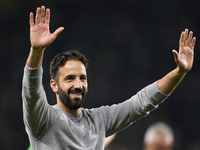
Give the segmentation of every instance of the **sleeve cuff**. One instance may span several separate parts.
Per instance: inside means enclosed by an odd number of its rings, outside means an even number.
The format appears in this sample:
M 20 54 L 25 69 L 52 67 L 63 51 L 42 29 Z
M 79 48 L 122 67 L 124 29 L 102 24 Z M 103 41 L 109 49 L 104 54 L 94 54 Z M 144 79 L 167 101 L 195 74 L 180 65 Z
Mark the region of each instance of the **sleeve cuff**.
M 27 76 L 32 77 L 36 77 L 42 74 L 43 73 L 43 69 L 41 64 L 39 67 L 35 68 L 30 68 L 27 64 L 27 62 L 24 69 L 24 73 L 25 72 Z
M 151 88 L 148 88 L 151 90 L 148 92 L 152 93 L 151 99 L 150 100 L 153 105 L 157 105 L 165 100 L 169 95 L 163 94 L 158 88 L 157 83 L 159 81 L 157 81 L 152 84 L 148 86 L 151 86 Z

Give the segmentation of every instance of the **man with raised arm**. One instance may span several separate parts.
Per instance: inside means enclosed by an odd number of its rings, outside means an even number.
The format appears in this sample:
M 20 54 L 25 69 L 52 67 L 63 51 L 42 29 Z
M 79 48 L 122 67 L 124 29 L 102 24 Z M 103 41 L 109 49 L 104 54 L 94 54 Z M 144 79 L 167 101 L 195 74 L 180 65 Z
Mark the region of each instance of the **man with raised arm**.
M 88 62 L 84 55 L 76 51 L 69 51 L 60 53 L 55 56 L 50 65 L 50 74 L 51 76 L 50 85 L 53 91 L 56 94 L 57 104 L 52 106 L 48 104 L 45 91 L 44 91 L 42 83 L 42 75 L 43 71 L 42 67 L 42 63 L 44 51 L 56 38 L 63 30 L 65 28 L 61 27 L 51 34 L 49 30 L 50 10 L 42 6 L 37 8 L 36 12 L 35 21 L 33 13 L 30 13 L 30 38 L 31 46 L 30 51 L 24 71 L 22 92 L 24 121 L 26 130 L 28 134 L 32 150 L 44 150 L 48 149 L 57 150 L 104 150 L 104 139 L 109 136 L 124 129 L 140 118 L 146 116 L 151 111 L 157 107 L 159 103 L 165 100 L 181 81 L 186 74 L 192 67 L 193 63 L 195 39 L 192 32 L 187 29 L 181 33 L 179 44 L 179 52 L 173 50 L 175 60 L 177 67 L 161 79 L 147 86 L 129 99 L 119 104 L 115 104 L 111 106 L 103 106 L 99 108 L 90 109 L 82 108 L 85 96 L 88 90 L 86 69 L 88 65 Z

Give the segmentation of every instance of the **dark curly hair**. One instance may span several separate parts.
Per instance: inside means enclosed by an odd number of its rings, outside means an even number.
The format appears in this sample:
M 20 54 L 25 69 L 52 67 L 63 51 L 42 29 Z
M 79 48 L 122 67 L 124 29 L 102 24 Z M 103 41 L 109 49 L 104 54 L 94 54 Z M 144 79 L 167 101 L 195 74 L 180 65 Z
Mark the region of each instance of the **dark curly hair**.
M 88 61 L 83 54 L 82 54 L 76 50 L 69 50 L 71 51 L 63 52 L 62 52 L 56 55 L 53 59 L 50 64 L 50 73 L 51 79 L 54 79 L 57 83 L 58 79 L 58 70 L 60 66 L 64 66 L 66 62 L 70 60 L 81 61 L 84 65 L 87 70 L 88 65 Z

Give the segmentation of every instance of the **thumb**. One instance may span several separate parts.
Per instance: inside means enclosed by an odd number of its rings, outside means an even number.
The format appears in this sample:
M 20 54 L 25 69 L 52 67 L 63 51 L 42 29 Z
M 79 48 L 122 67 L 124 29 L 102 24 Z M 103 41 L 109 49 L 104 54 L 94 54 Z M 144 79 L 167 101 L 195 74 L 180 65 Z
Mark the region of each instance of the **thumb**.
M 178 52 L 176 50 L 172 50 L 174 56 L 175 62 L 178 58 Z
M 52 34 L 55 40 L 56 38 L 64 29 L 64 27 L 60 27 L 53 32 L 55 33 L 52 33 Z

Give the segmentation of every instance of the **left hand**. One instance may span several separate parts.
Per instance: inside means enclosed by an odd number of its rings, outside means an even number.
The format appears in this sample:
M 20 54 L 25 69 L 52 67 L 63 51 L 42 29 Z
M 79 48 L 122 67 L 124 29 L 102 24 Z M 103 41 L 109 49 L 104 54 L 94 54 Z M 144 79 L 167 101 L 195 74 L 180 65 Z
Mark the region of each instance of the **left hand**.
M 193 37 L 193 33 L 191 30 L 189 33 L 189 37 L 188 34 L 188 29 L 184 29 L 186 30 L 182 32 L 181 35 L 179 43 L 179 53 L 175 50 L 172 51 L 174 55 L 175 61 L 179 70 L 180 71 L 184 73 L 187 73 L 192 68 L 194 56 L 194 48 L 196 40 L 196 39 L 197 38 Z

